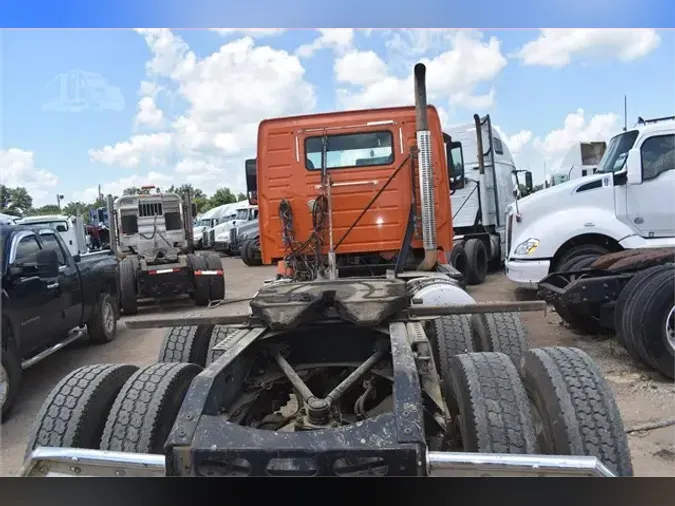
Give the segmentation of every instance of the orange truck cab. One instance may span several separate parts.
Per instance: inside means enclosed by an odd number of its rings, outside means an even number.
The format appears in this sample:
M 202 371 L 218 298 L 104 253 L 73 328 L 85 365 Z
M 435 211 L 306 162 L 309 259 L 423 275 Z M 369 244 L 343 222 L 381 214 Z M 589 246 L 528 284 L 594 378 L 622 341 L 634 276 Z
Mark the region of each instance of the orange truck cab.
M 322 162 L 330 179 L 328 221 L 321 250 L 326 255 L 332 242 L 341 278 L 356 270 L 373 274 L 373 269 L 390 268 L 398 262 L 404 250 L 409 264 L 424 254 L 421 185 L 417 152 L 416 106 L 318 114 L 268 119 L 261 122 L 258 131 L 256 160 L 247 165 L 248 198 L 259 205 L 260 246 L 263 264 L 268 265 L 285 261 L 290 245 L 283 239 L 289 228 L 279 212 L 282 202 L 292 210 L 292 229 L 297 245 L 308 240 L 314 227 L 312 208 L 322 190 Z M 445 265 L 453 243 L 453 233 L 448 162 L 452 157 L 450 137 L 443 134 L 437 110 L 424 101 L 429 133 L 433 184 L 429 189 L 433 194 L 437 262 Z

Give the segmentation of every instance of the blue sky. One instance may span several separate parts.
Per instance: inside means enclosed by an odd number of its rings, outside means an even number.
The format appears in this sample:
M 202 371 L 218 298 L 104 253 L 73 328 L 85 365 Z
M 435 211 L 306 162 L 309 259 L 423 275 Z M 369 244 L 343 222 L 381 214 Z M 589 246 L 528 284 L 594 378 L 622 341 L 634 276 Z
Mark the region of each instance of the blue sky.
M 623 126 L 623 96 L 627 94 L 629 127 L 639 115 L 649 117 L 675 114 L 675 31 L 558 31 L 546 34 L 536 30 L 426 31 L 422 30 L 325 31 L 291 30 L 279 33 L 184 30 L 139 33 L 133 30 L 5 31 L 0 35 L 2 103 L 0 181 L 11 186 L 26 185 L 38 205 L 54 202 L 57 191 L 69 200 L 93 199 L 98 183 L 113 194 L 130 185 L 192 182 L 210 194 L 221 185 L 243 190 L 243 160 L 254 155 L 256 123 L 265 117 L 344 108 L 408 104 L 413 96 L 407 81 L 414 61 L 427 58 L 431 102 L 441 109 L 446 126 L 470 121 L 473 113 L 490 113 L 523 167 L 534 171 L 536 183 L 578 140 L 604 140 Z M 90 98 L 78 104 L 71 101 L 77 91 Z M 47 110 L 49 101 L 62 110 Z M 59 83 L 71 83 L 62 92 Z

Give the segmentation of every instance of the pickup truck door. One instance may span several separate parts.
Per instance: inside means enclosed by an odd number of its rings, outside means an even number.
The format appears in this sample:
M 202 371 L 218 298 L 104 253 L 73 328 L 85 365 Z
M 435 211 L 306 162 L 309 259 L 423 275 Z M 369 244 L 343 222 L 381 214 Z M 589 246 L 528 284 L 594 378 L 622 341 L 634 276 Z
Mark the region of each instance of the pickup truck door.
M 626 214 L 633 227 L 639 231 L 640 235 L 647 238 L 670 237 L 675 236 L 675 214 L 672 209 L 672 201 L 675 194 L 675 134 L 658 134 L 645 138 L 640 145 L 635 147 L 640 149 L 643 179 L 641 184 L 635 185 L 627 185 L 626 194 Z
M 19 348 L 22 356 L 26 356 L 41 347 L 50 344 L 56 336 L 56 329 L 61 317 L 61 305 L 58 288 L 58 278 L 44 278 L 37 275 L 15 277 L 6 285 L 11 311 L 14 315 Z M 10 248 L 8 266 L 17 265 L 34 262 L 37 253 L 42 248 L 34 232 L 20 232 L 13 237 Z
M 57 289 L 60 295 L 61 307 L 61 317 L 59 323 L 59 334 L 65 334 L 75 327 L 82 323 L 83 303 L 83 298 L 78 267 L 72 256 L 68 254 L 68 250 L 55 232 L 50 229 L 46 229 L 39 232 L 42 245 L 44 249 L 51 249 L 56 252 L 59 263 L 59 276 L 58 280 L 59 286 Z

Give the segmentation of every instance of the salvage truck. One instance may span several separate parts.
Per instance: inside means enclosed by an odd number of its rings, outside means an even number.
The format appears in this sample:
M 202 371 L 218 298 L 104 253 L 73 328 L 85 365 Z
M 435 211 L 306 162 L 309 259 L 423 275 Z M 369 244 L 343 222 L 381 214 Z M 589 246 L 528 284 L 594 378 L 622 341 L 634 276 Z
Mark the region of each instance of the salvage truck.
M 197 306 L 206 306 L 211 301 L 223 300 L 225 294 L 225 284 L 222 266 L 219 256 L 211 251 L 200 255 L 194 254 L 192 231 L 193 223 L 191 215 L 197 210 L 188 197 L 185 201 L 177 193 L 162 193 L 153 186 L 144 186 L 140 194 L 120 196 L 114 203 L 113 217 L 115 242 L 113 247 L 120 258 L 121 309 L 127 315 L 137 314 L 139 301 L 172 299 L 188 295 Z
M 0 404 L 3 421 L 7 419 L 18 395 L 23 371 L 84 336 L 88 336 L 91 343 L 108 343 L 116 337 L 118 314 L 118 265 L 112 254 L 83 255 L 71 254 L 58 231 L 49 226 L 41 225 L 28 226 L 0 224 L 0 242 L 2 294 L 2 312 L 0 386 Z
M 633 474 L 628 442 L 614 397 L 596 364 L 581 349 L 562 347 L 529 349 L 518 311 L 543 309 L 544 301 L 479 303 L 462 288 L 448 259 L 453 243 L 449 174 L 445 153 L 452 146 L 444 138 L 437 110 L 426 102 L 425 65 L 414 66 L 415 106 L 329 113 L 263 120 L 258 128 L 257 179 L 262 263 L 277 265 L 278 277 L 260 287 L 244 314 L 226 316 L 217 312 L 171 318 L 130 318 L 126 324 L 133 328 L 168 327 L 156 363 L 140 367 L 132 364 L 87 365 L 64 378 L 47 397 L 29 438 L 22 476 L 368 476 L 529 475 L 624 476 Z M 74 406 L 97 405 L 98 410 L 72 409 L 60 411 L 61 431 L 55 427 L 51 412 L 67 391 Z M 80 376 L 89 380 L 76 394 L 68 386 Z

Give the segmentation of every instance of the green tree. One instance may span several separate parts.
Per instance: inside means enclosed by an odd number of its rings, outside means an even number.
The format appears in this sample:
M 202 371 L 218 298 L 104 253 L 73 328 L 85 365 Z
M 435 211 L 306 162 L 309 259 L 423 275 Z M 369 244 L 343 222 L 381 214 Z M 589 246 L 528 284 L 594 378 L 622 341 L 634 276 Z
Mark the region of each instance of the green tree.
M 211 207 L 215 207 L 238 202 L 237 197 L 229 188 L 225 187 L 217 190 L 214 194 L 209 200 L 210 200 Z
M 140 193 L 141 192 L 140 188 L 134 187 L 130 187 L 123 190 L 123 195 L 136 195 Z
M 21 216 L 31 210 L 33 199 L 24 187 L 11 188 L 4 185 L 0 185 L 0 212 L 7 214 L 18 216 Z
M 243 193 L 238 193 L 237 196 L 237 202 L 240 202 L 248 199 L 248 197 Z

